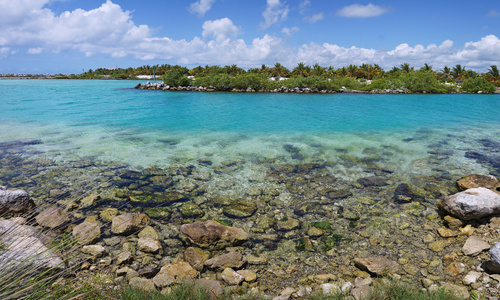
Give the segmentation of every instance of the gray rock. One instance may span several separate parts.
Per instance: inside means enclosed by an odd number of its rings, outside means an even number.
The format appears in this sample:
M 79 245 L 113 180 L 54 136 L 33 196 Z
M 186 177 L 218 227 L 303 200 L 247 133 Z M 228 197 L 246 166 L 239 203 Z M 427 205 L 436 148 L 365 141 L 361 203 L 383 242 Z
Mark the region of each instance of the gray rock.
M 3 249 L 0 255 L 0 277 L 8 276 L 12 276 L 12 272 L 18 270 L 22 270 L 23 274 L 29 271 L 33 275 L 41 273 L 48 270 L 63 271 L 66 267 L 62 259 L 50 249 L 50 245 L 51 239 L 46 236 L 37 229 L 31 226 L 25 225 L 20 225 L 14 222 L 7 220 L 0 220 L 0 245 L 2 245 Z
M 209 220 L 205 222 L 197 222 L 181 225 L 180 231 L 193 243 L 203 248 L 218 249 L 222 249 L 228 246 L 234 246 L 242 243 L 248 239 L 248 235 L 243 229 L 232 227 L 222 225 L 214 221 Z
M 126 235 L 131 234 L 142 229 L 150 223 L 150 218 L 146 214 L 134 213 L 125 213 L 127 214 L 120 215 L 113 218 L 112 221 L 111 231 L 116 234 Z
M 70 220 L 68 214 L 55 205 L 49 207 L 39 214 L 35 218 L 38 223 L 42 226 L 50 228 L 55 228 L 60 226 L 64 224 Z
M 479 187 L 481 188 L 473 188 L 447 197 L 437 204 L 439 207 L 449 213 L 463 220 L 469 220 L 478 219 L 500 213 L 500 195 L 488 189 Z
M 463 247 L 462 250 L 465 255 L 471 256 L 475 256 L 481 253 L 481 252 L 490 248 L 490 245 L 480 237 L 478 236 L 472 236 L 468 238 Z
M 500 242 L 492 246 L 488 252 L 491 256 L 491 260 L 487 265 L 488 270 L 495 273 L 500 273 Z
M 242 267 L 246 262 L 246 257 L 241 254 L 242 253 L 236 252 L 231 252 L 229 253 L 217 256 L 205 261 L 205 265 L 210 268 L 213 269 L 218 269 L 222 270 L 226 268 L 233 268 L 237 269 Z
M 132 260 L 132 256 L 131 252 L 127 251 L 126 251 L 119 254 L 115 257 L 115 261 L 117 265 L 119 265 L 123 264 L 128 263 Z
M 33 201 L 30 197 L 28 193 L 22 190 L 15 189 L 11 190 L 7 190 L 5 186 L 0 186 L 0 214 L 16 214 L 25 213 L 31 210 L 36 207 L 35 203 Z
M 84 222 L 74 227 L 73 230 L 72 234 L 74 239 L 76 239 L 78 244 L 87 245 L 87 244 L 91 244 L 99 239 L 101 235 L 101 230 L 99 224 L 87 221 L 84 221 Z

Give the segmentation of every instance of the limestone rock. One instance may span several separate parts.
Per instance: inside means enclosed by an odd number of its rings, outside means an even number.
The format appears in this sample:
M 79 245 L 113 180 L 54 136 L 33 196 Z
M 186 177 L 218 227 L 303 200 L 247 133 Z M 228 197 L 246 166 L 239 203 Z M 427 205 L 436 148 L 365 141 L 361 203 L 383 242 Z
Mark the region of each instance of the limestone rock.
M 191 267 L 188 263 L 183 261 L 179 261 L 179 262 L 171 264 L 164 265 L 153 279 L 154 284 L 159 288 L 162 288 L 171 285 L 175 283 L 181 283 L 186 280 L 195 278 L 197 275 L 197 271 Z
M 146 291 L 155 291 L 156 289 L 155 285 L 151 279 L 149 279 L 138 277 L 134 277 L 130 279 L 129 284 L 132 287 L 138 288 L 143 290 Z
M 500 273 L 500 242 L 490 248 L 488 252 L 489 253 L 491 257 L 491 261 L 487 263 L 487 268 L 492 272 L 496 273 Z
M 251 270 L 240 270 L 236 272 L 243 276 L 246 282 L 252 282 L 256 280 L 257 279 L 257 275 L 255 271 Z
M 116 263 L 118 265 L 124 264 L 130 262 L 132 258 L 132 256 L 131 252 L 127 251 L 126 251 L 119 254 L 115 257 Z
M 112 221 L 111 231 L 116 234 L 126 235 L 131 234 L 141 229 L 150 224 L 150 218 L 146 214 L 134 213 L 125 213 L 127 214 L 120 215 L 113 218 Z
M 226 268 L 222 273 L 222 278 L 227 284 L 232 285 L 238 285 L 242 282 L 244 281 L 244 276 L 241 275 L 236 272 L 232 269 L 230 268 Z
M 500 181 L 495 177 L 491 175 L 481 175 L 474 174 L 467 176 L 457 181 L 457 185 L 458 185 L 460 189 L 465 190 L 474 188 L 478 188 L 480 187 L 490 189 L 494 189 L 499 186 L 500 186 Z
M 457 217 L 463 220 L 469 220 L 478 219 L 495 214 L 500 213 L 500 195 L 488 189 L 479 187 L 481 188 L 473 188 L 447 197 L 438 204 L 440 208 Z
M 364 258 L 355 258 L 354 261 L 355 264 L 359 269 L 373 273 L 377 275 L 384 275 L 388 273 L 394 273 L 399 270 L 399 266 L 397 262 L 388 259 L 384 257 L 366 257 Z
M 84 221 L 84 222 L 74 227 L 73 230 L 72 234 L 74 239 L 76 239 L 78 244 L 86 245 L 87 244 L 91 244 L 99 239 L 101 235 L 101 231 L 100 227 L 97 223 L 86 221 Z
M 236 252 L 231 252 L 226 254 L 225 254 L 214 257 L 211 259 L 205 261 L 205 265 L 210 268 L 215 269 L 219 269 L 221 270 L 227 268 L 233 268 L 237 269 L 242 267 L 246 262 L 246 257 L 241 254 L 242 253 Z
M 44 210 L 44 211 L 36 216 L 36 221 L 42 226 L 50 228 L 54 228 L 58 227 L 62 225 L 70 220 L 67 213 L 62 210 L 58 207 L 54 205 L 53 205 Z
M 452 262 L 445 270 L 445 272 L 455 277 L 467 271 L 465 264 L 464 264 L 460 262 Z
M 155 239 L 149 238 L 139 238 L 137 245 L 138 249 L 139 250 L 143 252 L 150 253 L 158 253 L 162 248 L 162 247 L 159 241 Z
M 463 280 L 464 284 L 469 285 L 476 283 L 481 277 L 482 275 L 482 273 L 475 271 L 471 271 L 465 276 Z
M 87 245 L 82 247 L 82 252 L 98 257 L 102 256 L 105 252 L 106 250 L 103 246 L 99 245 Z
M 33 275 L 52 269 L 58 271 L 65 269 L 65 265 L 62 259 L 50 249 L 50 239 L 34 227 L 26 225 L 20 225 L 14 222 L 7 220 L 0 220 L 0 244 L 3 247 L 0 253 L 0 273 L 5 274 L 15 270 L 22 269 L 23 275 L 27 272 L 33 273 Z
M 205 261 L 209 259 L 210 253 L 200 248 L 192 247 L 190 247 L 185 250 L 184 255 L 184 260 L 188 262 L 194 269 L 198 271 L 202 271 L 203 270 Z
M 141 238 L 150 238 L 158 240 L 160 240 L 160 235 L 154 228 L 150 226 L 145 226 L 144 229 L 139 232 L 138 237 Z
M 466 255 L 471 256 L 475 256 L 481 253 L 481 252 L 490 248 L 490 245 L 480 237 L 478 236 L 470 236 L 465 243 L 462 249 L 463 253 Z
M 35 204 L 27 192 L 20 190 L 16 189 L 8 190 L 4 187 L 0 185 L 0 215 L 11 214 L 13 213 L 16 214 L 28 212 L 36 206 Z
M 248 240 L 248 235 L 243 229 L 232 227 L 222 225 L 214 221 L 209 220 L 204 222 L 196 222 L 182 225 L 180 229 L 181 232 L 188 237 L 191 242 L 203 248 L 218 249 L 222 249 L 228 246 L 232 246 L 240 244 L 247 240 Z

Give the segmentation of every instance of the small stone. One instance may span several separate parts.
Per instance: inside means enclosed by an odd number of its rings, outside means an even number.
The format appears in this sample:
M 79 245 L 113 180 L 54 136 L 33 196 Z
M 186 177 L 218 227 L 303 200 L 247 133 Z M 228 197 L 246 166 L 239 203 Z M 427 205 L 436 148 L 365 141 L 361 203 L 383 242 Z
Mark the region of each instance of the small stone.
M 102 256 L 105 252 L 106 250 L 103 246 L 99 245 L 87 245 L 82 247 L 82 252 L 98 257 Z
M 466 265 L 460 262 L 452 262 L 444 271 L 452 276 L 457 276 L 467 271 Z
M 138 249 L 139 250 L 143 252 L 150 253 L 158 253 L 162 248 L 162 247 L 159 241 L 151 238 L 139 238 L 137 245 Z
M 263 256 L 261 256 L 247 255 L 246 257 L 248 264 L 253 265 L 263 265 L 267 264 L 267 258 Z
M 128 251 L 121 253 L 115 257 L 116 263 L 118 265 L 125 264 L 130 262 L 132 258 L 132 254 Z
M 219 269 L 221 270 L 227 268 L 235 268 L 237 269 L 243 266 L 246 262 L 246 257 L 241 254 L 242 253 L 236 252 L 231 252 L 229 253 L 217 256 L 205 261 L 205 265 L 210 268 L 215 269 Z
M 422 285 L 424 288 L 428 288 L 433 284 L 435 283 L 431 280 L 427 278 L 422 278 L 421 283 L 422 281 Z
M 321 229 L 315 227 L 311 227 L 308 231 L 308 236 L 312 237 L 316 237 L 320 236 L 324 234 L 324 231 Z
M 300 227 L 300 223 L 298 220 L 291 218 L 287 218 L 289 219 L 278 221 L 276 224 L 276 229 L 282 231 L 288 231 L 296 229 Z
M 90 244 L 99 239 L 101 235 L 101 232 L 99 224 L 91 222 L 85 221 L 84 222 L 74 227 L 73 230 L 72 234 L 74 239 L 76 239 L 78 244 L 84 245 L 86 244 Z
M 222 273 L 222 278 L 227 284 L 232 285 L 238 285 L 242 282 L 243 282 L 245 278 L 241 275 L 236 272 L 232 269 L 230 268 L 226 268 Z
M 481 253 L 482 251 L 490 249 L 490 245 L 480 237 L 478 236 L 470 236 L 465 243 L 462 249 L 463 253 L 466 255 L 471 256 L 475 256 Z
M 210 255 L 210 253 L 200 248 L 192 247 L 190 247 L 185 250 L 184 255 L 184 260 L 190 264 L 194 269 L 198 271 L 202 271 L 203 270 L 205 261 L 209 259 Z
M 244 277 L 246 282 L 253 282 L 257 279 L 257 275 L 255 271 L 251 270 L 240 270 L 236 272 Z
M 198 272 L 190 266 L 187 262 L 179 261 L 180 262 L 165 265 L 161 268 L 159 272 L 153 279 L 154 284 L 158 287 L 161 288 L 171 285 L 175 283 L 181 283 L 186 280 L 195 278 L 197 276 Z
M 480 278 L 482 275 L 482 273 L 475 271 L 471 271 L 465 276 L 463 280 L 464 284 L 469 285 L 476 283 Z
M 428 245 L 428 248 L 433 251 L 435 252 L 439 252 L 443 251 L 445 247 L 449 245 L 446 241 L 442 240 L 438 240 L 438 241 L 433 242 Z
M 92 194 L 82 199 L 80 202 L 81 207 L 85 207 L 94 206 L 98 204 L 101 199 L 100 195 L 96 193 L 92 193 Z
M 111 231 L 116 234 L 128 235 L 142 229 L 150 223 L 150 218 L 146 214 L 132 213 L 127 213 L 122 215 L 114 217 L 112 220 Z
M 444 217 L 444 219 L 446 223 L 450 229 L 454 229 L 455 230 L 460 228 L 461 226 L 462 228 L 463 223 L 460 219 L 452 217 L 453 216 L 448 215 Z
M 149 238 L 157 240 L 160 240 L 160 236 L 158 232 L 152 227 L 150 226 L 146 226 L 144 229 L 139 232 L 138 237 L 141 238 Z
M 336 278 L 337 277 L 333 274 L 319 274 L 314 276 L 313 278 L 315 282 L 322 283 L 326 283 L 330 281 L 334 281 Z
M 248 235 L 243 229 L 221 225 L 217 222 L 209 220 L 204 222 L 196 222 L 189 224 L 185 224 L 181 226 L 180 231 L 189 238 L 190 241 L 203 248 L 216 249 L 222 249 L 228 246 L 233 246 L 241 244 L 248 239 Z
M 363 286 L 354 288 L 353 290 L 352 288 L 351 295 L 357 300 L 359 300 L 366 299 L 371 292 L 373 291 L 373 287 L 366 285 Z
M 375 274 L 380 275 L 385 275 L 388 273 L 394 273 L 399 270 L 399 266 L 397 262 L 388 259 L 384 257 L 367 257 L 363 258 L 355 258 L 354 261 L 355 265 L 362 270 L 368 271 Z
M 287 295 L 291 295 L 297 291 L 293 288 L 291 287 L 287 287 L 281 291 L 280 295 L 283 296 Z
M 132 287 L 138 288 L 145 291 L 155 291 L 156 289 L 155 285 L 151 279 L 149 279 L 138 277 L 134 277 L 130 279 L 129 284 Z
M 462 234 L 470 236 L 473 235 L 474 231 L 475 231 L 473 227 L 469 224 L 468 225 L 464 226 L 466 227 L 460 228 L 460 231 Z
M 60 226 L 66 223 L 70 220 L 68 214 L 55 205 L 53 205 L 44 210 L 44 211 L 36 216 L 36 221 L 42 226 L 50 228 L 55 228 Z
M 440 228 L 439 227 L 438 232 L 441 237 L 454 237 L 459 235 L 459 233 L 453 230 L 446 228 Z
M 100 217 L 105 221 L 110 221 L 115 217 L 116 217 L 118 213 L 118 209 L 114 208 L 106 208 L 100 213 Z

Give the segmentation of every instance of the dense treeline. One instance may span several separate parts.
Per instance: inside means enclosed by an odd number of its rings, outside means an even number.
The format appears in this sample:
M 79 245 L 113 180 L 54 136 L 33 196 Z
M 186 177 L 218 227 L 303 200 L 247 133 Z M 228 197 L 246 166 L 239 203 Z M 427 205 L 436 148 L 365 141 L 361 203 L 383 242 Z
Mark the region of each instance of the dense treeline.
M 156 75 L 168 85 L 173 86 L 198 86 L 211 87 L 217 90 L 224 91 L 252 89 L 258 91 L 270 91 L 281 87 L 292 88 L 306 88 L 331 91 L 336 91 L 341 89 L 354 90 L 400 90 L 419 93 L 477 92 L 494 92 L 500 84 L 499 68 L 495 65 L 490 66 L 486 73 L 480 74 L 459 64 L 451 68 L 446 66 L 441 70 L 434 70 L 431 65 L 427 64 L 418 69 L 406 62 L 385 72 L 378 64 L 349 65 L 340 68 L 326 67 L 316 64 L 310 66 L 300 61 L 293 69 L 289 69 L 279 63 L 272 66 L 263 65 L 259 68 L 253 68 L 246 70 L 235 65 L 221 67 L 217 65 L 209 66 L 200 66 L 190 69 L 182 66 L 165 64 L 161 65 L 147 65 L 136 68 L 118 68 L 89 70 L 79 75 L 71 75 L 65 78 L 98 79 L 104 78 L 125 79 L 134 79 L 141 75 Z
M 398 90 L 421 93 L 478 92 L 494 92 L 499 83 L 500 76 L 497 66 L 491 65 L 487 73 L 481 74 L 457 64 L 454 68 L 445 67 L 440 71 L 434 71 L 430 65 L 426 64 L 418 70 L 406 63 L 387 71 L 376 65 L 364 64 L 360 66 L 351 65 L 337 69 L 331 67 L 323 67 L 318 64 L 311 66 L 300 63 L 291 71 L 278 62 L 272 67 L 263 66 L 245 71 L 235 65 L 222 67 L 218 66 L 201 66 L 188 70 L 173 68 L 167 71 L 163 78 L 165 84 L 172 86 L 197 86 L 210 87 L 216 90 L 222 91 L 243 90 L 250 89 L 258 91 L 272 91 L 281 87 L 292 88 L 308 88 L 326 91 L 351 90 Z

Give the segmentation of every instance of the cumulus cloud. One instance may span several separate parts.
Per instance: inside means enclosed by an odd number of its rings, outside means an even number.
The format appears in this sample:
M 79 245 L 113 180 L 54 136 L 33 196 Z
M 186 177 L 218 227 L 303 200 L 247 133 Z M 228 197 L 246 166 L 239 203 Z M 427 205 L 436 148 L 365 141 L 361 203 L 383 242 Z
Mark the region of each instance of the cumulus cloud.
M 374 5 L 370 3 L 367 5 L 353 4 L 345 7 L 337 11 L 337 15 L 345 17 L 356 18 L 366 18 L 379 16 L 387 12 L 387 9 L 380 6 Z
M 276 23 L 277 23 L 286 19 L 288 15 L 289 11 L 289 6 L 279 0 L 267 0 L 267 5 L 265 11 L 263 12 L 264 22 L 261 23 L 261 28 L 265 29 Z
M 295 26 L 291 28 L 285 27 L 282 29 L 282 33 L 283 33 L 288 36 L 292 36 L 294 33 L 299 31 L 300 30 L 299 27 Z
M 202 25 L 203 30 L 202 35 L 205 38 L 213 37 L 215 40 L 220 41 L 224 40 L 228 38 L 232 38 L 236 37 L 239 33 L 239 28 L 233 24 L 231 20 L 227 18 L 217 19 L 219 20 L 208 21 L 204 22 L 203 27 Z
M 311 23 L 315 23 L 323 19 L 324 17 L 323 13 L 320 13 L 313 15 L 309 17 L 306 17 L 305 20 Z
M 200 16 L 202 16 L 211 9 L 216 0 L 202 0 L 194 2 L 190 5 L 189 11 L 193 13 L 196 13 Z
M 310 0 L 306 0 L 302 1 L 299 5 L 299 10 L 300 14 L 304 14 L 306 10 L 311 4 Z
M 387 69 L 405 62 L 418 67 L 426 63 L 438 68 L 460 64 L 473 68 L 484 69 L 493 64 L 500 65 L 500 41 L 497 36 L 491 35 L 456 46 L 451 40 L 445 40 L 441 44 L 415 45 L 403 43 L 390 50 L 351 47 L 346 47 L 330 43 L 310 43 L 294 47 L 287 45 L 286 41 L 278 37 L 269 34 L 249 40 L 238 39 L 241 30 L 228 18 L 206 21 L 200 29 L 200 35 L 187 39 L 177 39 L 153 36 L 147 25 L 134 25 L 130 12 L 122 10 L 120 6 L 108 0 L 98 8 L 90 10 L 79 9 L 57 15 L 43 5 L 50 0 L 20 0 L 25 7 L 19 9 L 9 16 L 9 22 L 1 18 L 2 26 L 0 33 L 0 58 L 9 58 L 17 53 L 17 49 L 26 48 L 31 55 L 43 52 L 78 51 L 88 56 L 105 54 L 113 58 L 131 57 L 143 60 L 168 60 L 174 63 L 189 65 L 208 64 L 237 64 L 242 67 L 252 67 L 279 62 L 288 67 L 294 67 L 300 61 L 310 64 L 318 63 L 322 65 L 340 67 L 350 64 L 375 63 Z M 0 0 L 0 16 L 6 16 L 5 11 L 15 6 L 4 0 Z M 298 27 L 285 27 L 281 30 L 284 36 L 289 36 L 298 31 Z M 273 7 L 288 10 L 285 4 L 278 1 L 267 1 L 274 3 Z M 277 15 L 279 20 L 287 15 L 283 12 Z

